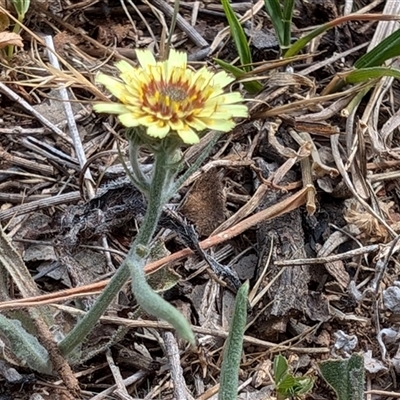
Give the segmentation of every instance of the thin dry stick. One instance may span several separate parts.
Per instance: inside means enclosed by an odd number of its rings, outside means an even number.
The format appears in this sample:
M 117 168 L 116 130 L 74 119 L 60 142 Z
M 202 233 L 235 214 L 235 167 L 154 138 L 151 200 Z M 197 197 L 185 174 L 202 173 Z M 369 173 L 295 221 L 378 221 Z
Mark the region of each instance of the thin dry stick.
M 271 117 L 283 114 L 289 114 L 294 111 L 299 110 L 303 110 L 310 105 L 321 104 L 325 102 L 337 99 L 349 95 L 353 95 L 361 90 L 368 85 L 368 82 L 355 87 L 349 89 L 339 93 L 334 93 L 326 95 L 303 99 L 299 101 L 275 107 L 266 111 L 256 112 L 252 115 L 252 119 L 260 119 L 264 118 Z
M 137 372 L 129 377 L 123 380 L 123 384 L 126 386 L 130 386 L 136 383 L 144 378 L 147 374 L 148 373 L 142 370 Z M 113 392 L 117 389 L 117 385 L 115 384 L 102 392 L 91 398 L 90 400 L 100 400 L 109 399 L 109 396 L 113 394 Z
M 244 335 L 244 342 L 265 348 L 270 349 L 269 351 L 277 352 L 279 348 L 281 351 L 288 350 L 301 354 L 320 354 L 329 353 L 330 351 L 329 347 L 315 347 L 311 348 L 301 347 L 295 347 L 288 345 L 283 345 L 258 339 L 250 336 Z M 134 320 L 117 317 L 108 317 L 104 316 L 99 319 L 106 324 L 115 324 L 119 326 L 125 326 L 129 328 L 153 328 L 159 330 L 173 330 L 172 326 L 165 322 L 160 321 L 140 320 Z M 229 332 L 223 330 L 223 328 L 219 329 L 210 329 L 192 325 L 191 328 L 196 333 L 227 339 Z M 84 311 L 67 306 L 59 305 L 52 305 L 56 308 L 77 316 L 82 316 L 86 313 Z
M 111 349 L 107 349 L 106 353 L 106 357 L 108 364 L 113 376 L 116 383 L 117 389 L 120 393 L 131 398 L 129 395 L 125 385 L 123 381 L 121 373 L 119 368 L 115 363 L 111 353 Z
M 53 20 L 60 26 L 70 31 L 79 37 L 83 38 L 85 42 L 92 44 L 95 48 L 99 48 L 104 51 L 104 54 L 108 56 L 113 56 L 118 59 L 122 59 L 130 62 L 131 60 L 114 50 L 116 49 L 106 47 L 96 40 L 89 36 L 84 34 L 80 29 L 75 27 L 62 19 L 53 14 L 49 11 L 43 5 L 38 2 L 32 2 L 31 6 L 35 9 L 40 13 L 44 13 L 48 18 Z M 65 65 L 68 69 L 74 73 L 79 80 L 87 82 L 89 88 L 92 93 L 96 94 L 96 96 L 103 100 L 107 100 L 107 97 L 99 90 L 91 82 L 86 80 L 80 73 L 71 66 L 64 60 L 60 59 L 63 65 Z M 44 45 L 43 41 L 36 35 L 26 27 L 22 27 L 39 43 Z M 4 12 L 10 18 L 16 21 L 14 17 L 5 11 L 3 7 L 0 6 L 0 11 Z
M 26 137 L 21 139 L 20 144 L 26 148 L 42 156 L 50 163 L 50 160 L 54 161 L 64 168 L 70 168 L 79 171 L 79 164 L 77 160 L 69 154 L 63 152 L 50 144 L 31 136 Z
M 59 136 L 65 141 L 72 145 L 72 139 L 66 135 L 63 131 L 53 124 L 46 118 L 44 117 L 31 106 L 22 98 L 0 81 L 0 91 L 7 96 L 12 100 L 16 102 L 27 111 L 40 121 L 44 125 Z
M 364 14 L 369 12 L 375 8 L 382 3 L 386 1 L 384 0 L 376 0 L 374 1 L 373 1 L 369 4 L 368 4 L 364 7 L 356 11 L 355 14 Z
M 213 235 L 217 234 L 232 226 L 238 222 L 252 213 L 260 203 L 263 198 L 265 194 L 272 186 L 265 184 L 261 184 L 248 202 L 234 214 L 219 226 L 212 234 Z
M 46 208 L 63 204 L 67 204 L 73 202 L 79 201 L 81 198 L 80 192 L 70 192 L 70 193 L 58 195 L 53 197 L 30 202 L 30 203 L 20 205 L 4 211 L 0 211 L 0 221 L 6 220 L 18 215 L 25 214 L 31 212 L 40 210 Z
M 305 203 L 306 199 L 307 188 L 304 188 L 293 195 L 274 205 L 251 216 L 234 226 L 216 235 L 204 240 L 200 243 L 201 248 L 206 249 L 218 245 L 239 235 L 260 222 L 278 217 L 287 213 L 301 206 Z M 15 300 L 6 304 L 0 302 L 0 308 L 36 306 L 42 304 L 48 304 L 57 301 L 63 301 L 65 296 L 91 293 L 101 290 L 108 284 L 109 280 L 103 280 L 103 281 L 79 287 L 32 298 Z M 165 264 L 174 262 L 193 254 L 192 250 L 186 248 L 182 250 L 146 265 L 145 269 L 146 274 L 151 274 L 162 268 Z
M 87 164 L 87 160 L 80 135 L 75 120 L 75 118 L 66 88 L 60 85 L 59 91 L 69 128 L 69 131 L 73 141 L 74 147 L 81 169 Z M 45 42 L 49 50 L 48 55 L 50 62 L 55 69 L 61 70 L 60 64 L 57 58 L 52 37 L 46 34 L 45 38 Z M 85 184 L 89 199 L 92 199 L 95 195 L 95 191 L 93 185 L 93 179 L 89 167 L 84 170 Z M 106 250 L 108 248 L 108 242 L 106 237 L 104 234 L 102 238 L 102 243 Z M 111 257 L 109 252 L 105 253 L 108 265 L 112 265 Z
M 368 390 L 364 393 L 368 395 L 369 394 L 383 396 L 389 398 L 400 398 L 400 393 L 398 392 L 392 392 L 381 390 Z
M 48 352 L 53 367 L 59 375 L 73 397 L 69 397 L 73 399 L 80 393 L 79 384 L 72 371 L 68 363 L 61 354 L 49 328 L 44 321 L 42 314 L 43 310 L 31 309 L 29 313 L 35 326 L 41 342 Z M 39 291 L 20 255 L 13 246 L 0 225 L 0 264 L 11 276 L 22 295 L 28 297 L 37 295 Z
M 36 171 L 42 174 L 52 176 L 54 173 L 54 167 L 37 162 L 39 161 L 34 161 L 28 160 L 24 158 L 13 155 L 4 150 L 0 146 L 0 158 L 2 162 L 9 163 L 14 166 L 18 165 L 30 170 Z
M 180 360 L 179 349 L 176 341 L 174 335 L 170 332 L 165 332 L 163 335 L 164 343 L 167 357 L 169 361 L 171 377 L 173 382 L 174 388 L 174 396 L 176 400 L 187 400 L 185 380 L 184 380 L 182 368 L 180 364 Z
M 288 266 L 302 266 L 306 264 L 309 265 L 313 265 L 324 264 L 337 261 L 355 257 L 361 255 L 370 253 L 379 250 L 380 245 L 376 244 L 377 245 L 371 245 L 355 249 L 347 252 L 334 255 L 330 256 L 314 258 L 305 259 L 283 260 L 274 262 L 275 265 L 283 267 Z
M 209 46 L 208 42 L 198 33 L 196 29 L 189 24 L 182 16 L 178 14 L 176 23 L 179 28 L 188 35 L 188 36 L 195 44 L 201 48 Z M 167 17 L 172 17 L 174 13 L 174 8 L 166 2 L 162 0 L 151 0 L 151 3 L 158 7 Z
M 340 173 L 348 188 L 352 193 L 359 203 L 374 217 L 384 226 L 393 237 L 397 236 L 396 232 L 392 229 L 384 219 L 375 212 L 372 208 L 359 194 L 355 189 L 345 168 L 339 151 L 339 134 L 330 136 L 331 141 L 332 153 L 337 167 Z
M 66 88 L 60 85 L 59 89 L 58 89 L 68 124 L 69 130 L 74 146 L 75 151 L 81 168 L 85 165 L 87 160 L 79 132 L 76 123 L 70 100 Z M 55 55 L 55 51 L 53 39 L 49 34 L 44 37 L 47 46 L 50 51 L 48 51 L 48 55 L 51 65 L 59 71 L 61 68 L 58 59 Z M 93 180 L 89 168 L 85 172 L 85 184 L 90 198 L 94 198 L 95 192 L 93 186 Z
M 379 79 L 378 83 L 375 86 L 362 116 L 361 121 L 366 128 L 371 140 L 373 148 L 378 152 L 382 152 L 386 151 L 386 143 L 383 143 L 380 132 L 379 126 L 381 114 L 380 111 L 384 97 L 392 85 L 394 78 L 387 76 Z M 378 24 L 373 37 L 368 48 L 369 51 L 376 47 L 379 43 L 391 34 L 398 29 L 398 23 L 395 21 L 386 22 L 382 20 Z M 400 1 L 386 1 L 383 13 L 397 15 L 400 13 Z M 387 60 L 386 65 L 390 64 L 392 60 Z

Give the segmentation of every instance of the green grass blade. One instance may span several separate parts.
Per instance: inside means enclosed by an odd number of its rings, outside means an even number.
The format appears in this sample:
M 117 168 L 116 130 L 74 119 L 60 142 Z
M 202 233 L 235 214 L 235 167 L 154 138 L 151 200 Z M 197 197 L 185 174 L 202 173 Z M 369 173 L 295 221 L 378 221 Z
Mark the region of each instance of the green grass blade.
M 284 55 L 285 58 L 291 57 L 297 54 L 313 39 L 328 30 L 334 27 L 353 20 L 360 21 L 387 21 L 398 20 L 400 17 L 395 15 L 373 14 L 364 14 L 360 15 L 356 14 L 351 14 L 341 17 L 340 17 L 316 28 L 310 33 L 296 41 L 288 50 Z M 400 54 L 399 42 L 395 32 L 369 53 L 376 51 L 376 52 L 380 51 L 375 49 L 381 46 L 381 48 L 385 47 L 395 48 L 399 48 L 398 52 L 392 51 L 397 54 L 391 54 L 390 57 L 384 58 L 387 59 L 399 54 Z M 357 62 L 361 64 L 356 68 L 369 67 L 379 65 L 383 62 L 375 62 L 375 64 L 371 64 L 371 60 L 367 59 L 367 63 L 364 64 L 365 61 L 361 61 L 364 56 Z M 386 43 L 382 46 L 380 45 Z
M 224 61 L 219 59 L 214 59 L 215 62 L 219 65 L 225 70 L 233 75 L 238 79 L 239 79 L 243 78 L 246 71 L 243 70 Z M 248 93 L 253 94 L 258 93 L 263 87 L 261 83 L 255 80 L 253 81 L 243 82 L 244 87 Z
M 285 52 L 284 57 L 287 58 L 297 55 L 311 40 L 318 36 L 326 31 L 331 28 L 331 23 L 327 23 L 315 29 L 308 34 L 303 37 L 299 39 Z
M 279 0 L 265 0 L 265 5 L 266 11 L 271 20 L 277 37 L 281 48 L 284 47 L 284 39 L 285 35 L 284 34 L 285 30 L 284 26 L 282 8 Z
M 392 68 L 384 67 L 376 67 L 372 68 L 364 68 L 355 70 L 348 74 L 345 78 L 345 82 L 350 84 L 354 84 L 367 81 L 373 79 L 377 79 L 382 77 L 387 76 L 393 77 L 400 80 L 400 70 Z
M 385 61 L 389 59 L 400 55 L 400 28 L 382 41 L 375 47 L 370 51 L 361 57 L 355 62 L 354 67 L 358 69 L 361 68 L 373 67 L 375 66 L 382 65 Z
M 291 43 L 291 37 L 292 31 L 291 29 L 293 12 L 294 8 L 295 2 L 294 0 L 286 0 L 284 1 L 283 12 L 283 45 L 285 49 L 289 48 L 289 47 Z
M 252 60 L 250 48 L 243 28 L 228 0 L 221 0 L 222 5 L 227 19 L 230 27 L 230 31 L 238 52 L 241 63 L 246 66 L 242 68 L 247 72 L 251 70 L 252 68 L 250 64 L 252 64 Z

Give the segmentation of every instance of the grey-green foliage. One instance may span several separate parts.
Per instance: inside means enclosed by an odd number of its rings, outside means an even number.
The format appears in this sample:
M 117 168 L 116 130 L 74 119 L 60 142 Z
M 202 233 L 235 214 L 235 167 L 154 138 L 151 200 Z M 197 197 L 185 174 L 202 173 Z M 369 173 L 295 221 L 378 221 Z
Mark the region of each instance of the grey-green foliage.
M 320 371 L 322 376 L 325 380 L 333 389 L 336 392 L 338 400 L 364 400 L 365 371 L 364 366 L 364 359 L 362 355 L 358 354 L 353 354 L 349 359 L 341 360 L 328 360 L 320 364 Z
M 247 282 L 242 285 L 237 294 L 234 313 L 231 324 L 231 328 L 226 342 L 221 371 L 219 395 L 218 400 L 232 400 L 237 398 L 238 376 L 245 329 L 247 316 L 247 303 L 249 287 L 249 283 Z
M 0 330 L 9 342 L 12 351 L 16 358 L 20 361 L 21 365 L 26 365 L 31 369 L 41 373 L 51 374 L 52 369 L 47 350 L 42 346 L 36 338 L 24 329 L 20 321 L 7 318 L 4 315 L 0 314 Z

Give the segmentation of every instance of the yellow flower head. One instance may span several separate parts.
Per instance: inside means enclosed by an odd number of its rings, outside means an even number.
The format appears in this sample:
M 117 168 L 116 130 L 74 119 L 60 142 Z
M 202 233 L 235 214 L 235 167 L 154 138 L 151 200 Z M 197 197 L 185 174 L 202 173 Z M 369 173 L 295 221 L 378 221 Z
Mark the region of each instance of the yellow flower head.
M 199 138 L 196 132 L 202 131 L 208 128 L 219 131 L 228 132 L 235 126 L 234 117 L 247 117 L 247 107 L 240 103 L 244 100 L 239 92 L 225 93 L 223 89 L 235 79 L 224 72 L 212 73 L 204 67 L 196 72 L 187 67 L 187 57 L 185 53 L 171 50 L 168 60 L 157 62 L 151 52 L 147 50 L 136 50 L 139 66 L 135 68 L 125 61 L 118 62 L 116 66 L 120 73 L 117 79 L 101 73 L 97 75 L 96 82 L 103 84 L 121 103 L 99 103 L 94 105 L 94 111 L 118 114 L 119 121 L 126 127 L 144 126 L 148 135 L 161 139 L 172 133 L 177 133 L 185 144 L 193 144 L 198 142 Z

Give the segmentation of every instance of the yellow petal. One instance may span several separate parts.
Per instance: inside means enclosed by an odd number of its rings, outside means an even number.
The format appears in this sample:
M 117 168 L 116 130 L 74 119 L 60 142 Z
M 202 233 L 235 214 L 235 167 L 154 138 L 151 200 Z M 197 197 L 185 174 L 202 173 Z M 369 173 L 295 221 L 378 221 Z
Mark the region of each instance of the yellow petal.
M 175 79 L 177 72 L 180 80 L 184 79 L 185 74 L 187 70 L 187 57 L 186 53 L 178 51 L 171 49 L 169 53 L 169 56 L 167 60 L 159 63 L 162 70 L 163 77 L 166 82 L 172 81 L 175 82 L 177 81 Z M 174 77 L 171 79 L 172 75 Z
M 220 106 L 219 106 L 216 111 L 212 116 L 214 118 L 218 119 L 222 118 L 216 115 L 225 115 L 225 116 L 229 115 L 230 116 L 227 118 L 238 117 L 246 118 L 248 115 L 248 110 L 246 106 L 245 105 L 233 104 L 224 104 Z
M 207 125 L 199 118 L 192 118 L 191 120 L 187 122 L 188 125 L 194 129 L 198 131 L 201 131 L 207 128 Z
M 125 85 L 116 79 L 102 73 L 98 73 L 96 77 L 96 82 L 104 85 L 113 95 L 119 99 L 126 93 Z
M 127 114 L 122 114 L 118 116 L 118 118 L 122 125 L 126 126 L 127 127 L 135 127 L 139 125 L 138 120 L 132 113 L 125 113 Z
M 218 101 L 218 103 L 231 104 L 241 102 L 243 101 L 243 99 L 242 95 L 238 92 L 233 92 L 231 93 L 227 93 L 219 96 L 215 96 L 211 95 L 210 98 L 210 100 Z
M 189 127 L 185 128 L 187 129 L 178 130 L 177 132 L 180 137 L 185 144 L 195 144 L 199 142 L 199 138 L 195 132 Z
M 203 121 L 207 126 L 208 128 L 224 132 L 228 132 L 234 128 L 235 124 L 233 120 L 215 120 L 211 118 L 204 118 Z
M 157 125 L 159 124 L 153 124 L 147 128 L 147 134 L 150 136 L 159 138 L 163 138 L 169 133 L 170 129 L 170 128 L 167 123 L 163 126 Z
M 129 112 L 125 105 L 117 103 L 97 103 L 93 105 L 93 110 L 99 113 L 120 114 L 126 113 Z
M 168 61 L 169 65 L 173 66 L 177 66 L 182 68 L 186 68 L 187 66 L 187 55 L 185 52 L 174 50 L 176 49 L 171 49 L 169 53 Z
M 120 60 L 122 61 L 118 61 L 115 65 L 118 70 L 122 73 L 135 74 L 136 70 L 131 64 L 124 60 Z
M 248 110 L 247 106 L 243 105 L 229 105 L 229 110 L 231 113 L 233 117 L 238 117 L 247 118 L 248 116 Z
M 198 118 L 204 118 L 211 117 L 215 111 L 218 106 L 217 104 L 208 105 L 207 102 L 203 109 L 200 109 L 199 112 L 195 113 Z
M 204 67 L 203 67 L 194 74 L 191 81 L 191 84 L 196 87 L 196 89 L 200 91 L 204 89 L 210 82 L 213 78 L 213 74 Z
M 225 71 L 221 71 L 214 76 L 213 81 L 212 81 L 214 86 L 218 86 L 222 88 L 233 82 L 236 79 L 233 77 L 228 75 Z
M 155 82 L 160 82 L 163 76 L 163 70 L 161 65 L 154 65 L 150 66 L 149 65 L 149 70 L 151 73 L 151 80 Z
M 136 55 L 139 62 L 139 63 L 143 69 L 147 69 L 149 65 L 156 65 L 156 61 L 153 54 L 152 54 L 150 50 L 141 50 L 137 49 L 136 51 Z
M 184 124 L 182 120 L 180 119 L 178 119 L 178 120 L 174 122 L 170 121 L 168 123 L 172 130 L 176 131 L 184 128 Z
M 140 86 L 141 83 L 139 79 L 138 80 L 139 73 L 136 71 L 132 72 L 128 72 L 122 73 L 121 72 L 120 77 L 128 87 L 132 87 L 135 88 L 139 86 Z

